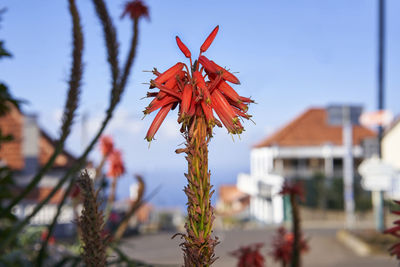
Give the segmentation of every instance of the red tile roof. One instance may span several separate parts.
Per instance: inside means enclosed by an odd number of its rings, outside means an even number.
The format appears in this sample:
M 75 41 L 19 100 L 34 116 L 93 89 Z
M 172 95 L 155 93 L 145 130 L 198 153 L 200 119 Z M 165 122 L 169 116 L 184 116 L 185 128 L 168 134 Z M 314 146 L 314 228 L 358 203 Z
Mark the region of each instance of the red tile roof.
M 4 116 L 0 117 L 0 129 L 3 135 L 11 134 L 14 138 L 12 141 L 2 144 L 0 148 L 0 160 L 4 161 L 12 170 L 22 170 L 25 166 L 23 151 L 23 138 L 24 120 L 24 116 L 18 109 L 13 106 L 11 106 L 9 113 Z M 43 130 L 40 130 L 39 145 L 39 163 L 41 166 L 45 164 L 55 149 L 55 141 L 50 138 Z M 56 159 L 53 168 L 70 167 L 75 160 L 73 156 L 64 150 Z
M 29 193 L 24 199 L 24 200 L 29 201 L 36 203 L 38 203 L 45 199 L 50 193 L 53 189 L 54 188 L 48 187 L 38 187 L 40 188 L 35 188 L 31 191 Z M 54 195 L 52 198 L 50 198 L 49 204 L 57 204 L 61 203 L 61 201 L 65 192 L 63 189 L 59 189 Z M 18 195 L 24 189 L 19 187 L 13 187 L 12 190 L 13 194 Z
M 227 203 L 231 203 L 234 201 L 239 200 L 248 196 L 247 194 L 239 190 L 236 186 L 237 185 L 221 185 L 218 190 L 219 192 L 219 198 L 222 202 Z
M 0 127 L 2 135 L 7 135 L 9 134 L 13 136 L 13 141 L 3 143 L 0 148 L 0 160 L 4 161 L 10 168 L 18 170 L 23 169 L 25 164 L 24 159 L 22 154 L 23 146 L 23 126 L 24 122 L 22 114 L 13 105 L 10 109 L 10 112 L 0 118 Z
M 54 151 L 54 150 L 56 146 L 56 142 L 46 133 L 42 130 L 40 130 L 39 151 L 39 164 L 42 166 L 48 161 Z M 75 161 L 76 161 L 75 157 L 65 150 L 57 156 L 55 161 L 53 165 L 53 168 L 63 168 L 72 166 Z
M 254 146 L 256 148 L 272 146 L 276 145 L 279 146 L 318 146 L 330 143 L 333 145 L 342 145 L 342 126 L 332 126 L 327 123 L 327 111 L 322 108 L 310 108 L 303 113 L 288 124 Z M 366 138 L 371 138 L 376 136 L 375 132 L 369 129 L 359 125 L 353 127 L 353 143 L 358 145 Z

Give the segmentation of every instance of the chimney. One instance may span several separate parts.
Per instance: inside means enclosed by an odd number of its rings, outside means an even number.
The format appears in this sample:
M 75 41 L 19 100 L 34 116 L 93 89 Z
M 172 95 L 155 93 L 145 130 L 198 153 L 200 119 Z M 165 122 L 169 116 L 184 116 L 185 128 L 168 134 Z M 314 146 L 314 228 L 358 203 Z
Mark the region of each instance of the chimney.
M 24 121 L 23 140 L 23 154 L 25 162 L 25 166 L 24 173 L 26 175 L 31 175 L 37 172 L 39 165 L 39 142 L 40 132 L 39 128 L 37 124 L 37 115 L 25 115 Z

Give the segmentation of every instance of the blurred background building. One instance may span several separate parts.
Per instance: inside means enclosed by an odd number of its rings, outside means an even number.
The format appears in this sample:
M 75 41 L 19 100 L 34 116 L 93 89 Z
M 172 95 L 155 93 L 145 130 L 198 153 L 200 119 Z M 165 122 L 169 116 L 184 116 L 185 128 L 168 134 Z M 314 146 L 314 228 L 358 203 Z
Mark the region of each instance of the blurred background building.
M 3 134 L 12 136 L 12 140 L 8 142 L 4 142 L 0 150 L 0 161 L 3 166 L 8 166 L 14 173 L 13 177 L 15 186 L 13 193 L 18 194 L 31 180 L 40 168 L 48 161 L 56 146 L 56 142 L 42 129 L 38 125 L 36 115 L 31 115 L 25 114 L 10 104 L 11 111 L 4 116 L 0 117 L 0 128 Z M 23 218 L 26 214 L 30 214 L 35 205 L 47 197 L 59 180 L 75 161 L 75 157 L 65 150 L 58 155 L 52 168 L 48 171 L 35 189 L 28 194 L 28 196 L 15 206 L 13 211 L 18 217 Z M 64 193 L 63 188 L 56 193 L 38 214 L 32 218 L 31 224 L 36 225 L 41 225 L 50 223 L 56 213 L 58 205 L 60 202 Z M 63 210 L 59 219 L 59 227 L 67 227 L 66 231 L 72 231 L 73 211 L 71 206 L 67 205 Z
M 283 222 L 285 215 L 285 207 L 283 198 L 278 194 L 285 179 L 294 180 L 310 180 L 314 177 L 319 176 L 325 178 L 327 184 L 331 184 L 333 180 L 343 179 L 343 161 L 346 151 L 343 144 L 342 126 L 328 124 L 328 115 L 327 108 L 309 108 L 290 122 L 255 145 L 251 148 L 250 161 L 250 174 L 238 174 L 237 183 L 234 190 L 250 196 L 248 209 L 250 218 L 269 224 Z M 361 125 L 353 125 L 353 146 L 354 174 L 359 187 L 360 178 L 357 172 L 357 168 L 363 160 L 377 153 L 377 136 L 375 132 L 368 128 Z M 220 194 L 220 202 L 224 202 L 226 207 L 230 202 Z M 219 189 L 224 191 L 226 186 Z M 400 140 L 400 135 L 396 140 Z

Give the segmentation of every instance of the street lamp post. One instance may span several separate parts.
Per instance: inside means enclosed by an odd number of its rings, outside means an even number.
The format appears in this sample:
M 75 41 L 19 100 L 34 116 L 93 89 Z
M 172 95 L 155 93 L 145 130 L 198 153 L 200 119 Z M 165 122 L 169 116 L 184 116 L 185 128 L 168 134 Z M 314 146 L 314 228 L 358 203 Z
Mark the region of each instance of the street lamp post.
M 384 102 L 384 84 L 385 50 L 385 0 L 379 0 L 378 17 L 379 22 L 378 39 L 378 110 L 384 110 L 385 107 Z M 376 231 L 383 231 L 385 227 L 385 220 L 383 195 L 383 191 L 372 191 L 372 197 L 375 217 L 376 227 Z M 379 158 L 382 158 L 381 144 L 383 135 L 383 127 L 379 125 L 378 130 L 378 154 Z

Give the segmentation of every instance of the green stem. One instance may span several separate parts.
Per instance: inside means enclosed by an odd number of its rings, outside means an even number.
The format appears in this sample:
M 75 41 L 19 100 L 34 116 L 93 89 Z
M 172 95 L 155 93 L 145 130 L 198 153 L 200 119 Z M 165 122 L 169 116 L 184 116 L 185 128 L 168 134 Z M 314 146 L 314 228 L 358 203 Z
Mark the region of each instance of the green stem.
M 109 217 L 112 210 L 112 206 L 115 200 L 115 196 L 117 183 L 117 177 L 113 178 L 112 179 L 111 190 L 108 198 L 105 210 L 104 219 L 105 222 L 107 222 Z
M 290 194 L 290 199 L 292 210 L 292 230 L 294 238 L 293 241 L 291 266 L 294 267 L 301 267 L 300 248 L 300 241 L 301 237 L 300 226 L 299 209 L 297 201 L 296 196 L 295 194 Z
M 188 186 L 184 189 L 188 199 L 188 220 L 185 226 L 187 232 L 185 236 L 185 242 L 181 245 L 183 246 L 185 266 L 210 266 L 215 260 L 214 248 L 217 244 L 217 240 L 212 238 L 213 209 L 211 205 L 211 194 L 210 174 L 208 170 L 208 143 L 211 136 L 211 129 L 207 127 L 207 124 L 204 117 L 200 116 L 193 119 L 192 124 L 188 128 L 186 136 L 187 142 L 188 173 L 186 176 L 188 180 Z

